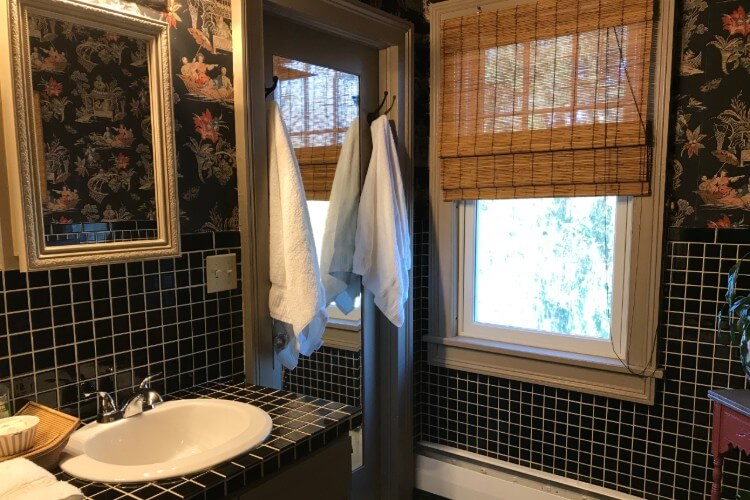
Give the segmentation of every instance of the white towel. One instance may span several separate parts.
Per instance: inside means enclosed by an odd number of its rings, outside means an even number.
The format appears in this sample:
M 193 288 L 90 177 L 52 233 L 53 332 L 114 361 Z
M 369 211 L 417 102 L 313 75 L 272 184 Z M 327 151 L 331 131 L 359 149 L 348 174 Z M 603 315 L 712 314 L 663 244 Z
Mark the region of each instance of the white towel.
M 398 327 L 402 326 L 405 316 L 404 305 L 408 297 L 409 281 L 409 271 L 411 267 L 411 245 L 405 198 L 397 152 L 390 124 L 386 116 L 381 116 L 371 124 L 373 149 L 360 201 L 354 260 L 354 271 L 362 276 L 363 285 L 374 294 L 375 303 L 389 320 Z
M 339 309 L 347 315 L 353 310 L 355 298 L 361 293 L 361 281 L 360 276 L 352 272 L 359 202 L 360 180 L 360 139 L 359 120 L 355 119 L 347 130 L 339 157 L 332 185 L 321 250 L 321 274 L 326 296 L 326 305 L 335 302 Z
M 328 318 L 325 300 L 325 294 L 321 280 L 313 235 L 300 171 L 287 129 L 283 122 L 277 103 L 271 102 L 267 118 L 269 175 L 270 255 L 270 270 L 271 288 L 269 298 L 270 315 L 276 320 L 286 323 L 294 334 L 287 346 L 278 354 L 280 362 L 290 370 L 296 367 L 299 354 L 310 355 L 322 345 L 322 337 Z
M 17 458 L 0 463 L 0 500 L 75 500 L 83 498 L 82 492 L 71 484 L 56 480 L 52 474 L 24 458 Z

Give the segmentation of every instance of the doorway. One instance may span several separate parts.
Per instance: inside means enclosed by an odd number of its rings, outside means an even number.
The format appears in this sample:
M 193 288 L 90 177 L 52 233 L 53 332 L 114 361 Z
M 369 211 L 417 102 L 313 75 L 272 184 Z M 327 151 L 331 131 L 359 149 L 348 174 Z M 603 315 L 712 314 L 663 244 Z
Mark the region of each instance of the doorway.
M 403 327 L 395 328 L 380 314 L 368 293 L 359 293 L 353 309 L 330 307 L 331 327 L 326 332 L 322 350 L 301 361 L 296 371 L 283 371 L 274 353 L 271 322 L 268 313 L 268 201 L 265 147 L 265 113 L 267 104 L 263 92 L 275 74 L 280 79 L 272 97 L 278 101 L 295 147 L 313 222 L 324 228 L 336 173 L 336 153 L 358 117 L 360 152 L 360 183 L 364 180 L 371 149 L 367 113 L 377 108 L 386 90 L 389 94 L 387 113 L 396 134 L 408 207 L 411 211 L 412 173 L 411 165 L 412 137 L 411 113 L 412 25 L 359 2 L 344 0 L 233 1 L 233 18 L 239 27 L 242 50 L 235 49 L 235 79 L 241 67 L 244 93 L 236 107 L 247 111 L 238 121 L 238 156 L 246 154 L 247 171 L 238 172 L 241 210 L 246 369 L 247 380 L 263 385 L 286 389 L 362 408 L 363 422 L 361 438 L 362 453 L 354 458 L 352 498 L 410 498 L 413 486 L 412 355 L 413 341 L 410 311 Z
M 374 405 L 372 387 L 363 383 L 364 364 L 370 361 L 362 354 L 363 308 L 362 291 L 358 281 L 352 284 L 356 291 L 345 291 L 346 284 L 328 274 L 326 256 L 332 252 L 326 247 L 335 245 L 330 226 L 340 220 L 356 215 L 357 200 L 372 149 L 366 113 L 378 106 L 379 70 L 379 53 L 377 49 L 304 25 L 272 12 L 263 12 L 265 81 L 277 83 L 267 99 L 276 101 L 288 130 L 300 168 L 322 276 L 327 298 L 329 319 L 321 348 L 310 356 L 301 356 L 295 369 L 281 368 L 281 385 L 283 389 L 356 407 L 363 412 L 363 425 L 350 433 L 352 440 L 352 468 L 354 491 L 363 492 L 358 498 L 377 498 L 378 457 L 377 452 L 378 421 L 367 417 L 364 407 Z M 334 296 L 341 290 L 340 300 Z

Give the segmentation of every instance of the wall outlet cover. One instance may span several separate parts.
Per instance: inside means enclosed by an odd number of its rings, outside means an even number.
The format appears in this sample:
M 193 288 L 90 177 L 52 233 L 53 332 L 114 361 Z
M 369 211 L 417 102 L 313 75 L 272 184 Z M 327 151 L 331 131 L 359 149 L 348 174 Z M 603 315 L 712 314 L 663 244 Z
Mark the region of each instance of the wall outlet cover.
M 237 288 L 237 284 L 236 253 L 225 254 L 209 256 L 206 259 L 206 289 L 207 293 L 213 293 L 221 291 L 231 290 Z

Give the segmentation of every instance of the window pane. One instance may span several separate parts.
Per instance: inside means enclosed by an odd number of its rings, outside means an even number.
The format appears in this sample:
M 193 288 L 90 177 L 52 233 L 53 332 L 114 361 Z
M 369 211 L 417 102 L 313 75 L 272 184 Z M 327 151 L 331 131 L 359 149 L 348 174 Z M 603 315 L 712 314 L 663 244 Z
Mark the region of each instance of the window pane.
M 313 233 L 318 261 L 319 265 L 322 252 L 322 245 L 327 215 L 330 203 L 322 200 L 307 200 L 307 206 Z M 330 317 L 334 319 L 349 320 L 353 319 L 358 321 L 360 317 L 361 295 L 359 295 L 355 298 L 354 305 L 354 310 L 348 315 L 344 314 L 334 303 L 329 304 L 328 311 Z
M 347 129 L 353 120 L 359 116 L 359 76 L 332 69 L 274 55 L 274 75 L 280 75 L 276 97 L 283 118 L 289 130 L 293 146 L 297 148 L 306 147 L 317 147 L 341 144 Z
M 474 322 L 553 333 L 606 339 L 610 338 L 615 231 L 616 197 L 525 199 L 521 200 L 487 200 L 477 202 Z
M 642 45 L 644 36 L 639 27 L 617 26 L 582 33 L 484 49 L 483 54 L 483 81 L 480 81 L 483 133 L 513 132 L 565 127 L 598 123 L 615 123 L 638 119 L 638 110 L 633 100 L 641 91 L 640 66 L 632 59 L 643 53 Z
M 329 206 L 329 201 L 325 200 L 307 200 L 307 206 L 313 233 L 318 261 L 319 265 L 322 252 L 322 246 L 326 220 Z

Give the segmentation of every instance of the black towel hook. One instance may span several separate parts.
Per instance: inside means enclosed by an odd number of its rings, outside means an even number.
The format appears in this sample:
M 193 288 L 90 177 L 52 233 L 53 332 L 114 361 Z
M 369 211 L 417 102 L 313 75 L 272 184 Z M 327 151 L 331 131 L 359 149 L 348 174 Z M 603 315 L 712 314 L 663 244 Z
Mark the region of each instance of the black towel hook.
M 266 98 L 275 91 L 278 85 L 279 78 L 275 75 L 273 75 L 273 79 L 272 77 L 273 82 L 271 86 L 265 88 L 265 96 Z
M 382 114 L 387 115 L 391 111 L 395 104 L 397 95 L 396 97 L 394 94 L 390 107 L 389 105 L 388 109 Z
M 367 115 L 367 119 L 368 123 L 372 123 L 377 117 L 380 110 L 381 110 L 385 103 L 388 95 L 388 91 L 384 91 L 383 97 L 380 103 L 376 109 L 371 112 L 370 111 Z
M 373 111 L 367 114 L 367 120 L 370 124 L 377 118 L 380 111 L 385 104 L 388 96 L 388 91 L 384 91 L 382 100 L 377 108 Z M 385 112 L 384 114 L 389 113 L 393 107 L 396 101 L 396 96 L 394 96 L 391 104 Z

